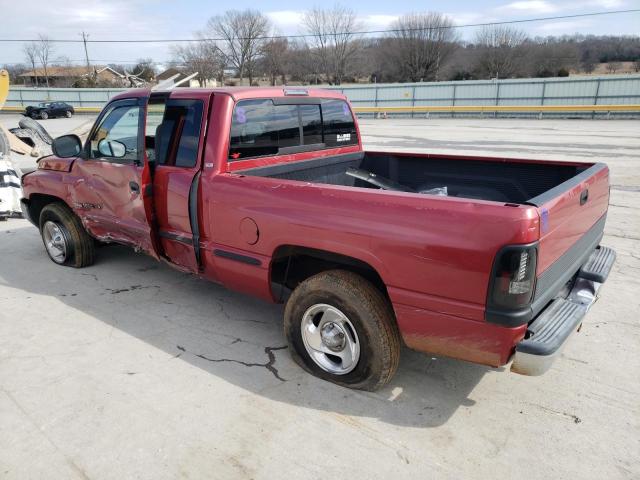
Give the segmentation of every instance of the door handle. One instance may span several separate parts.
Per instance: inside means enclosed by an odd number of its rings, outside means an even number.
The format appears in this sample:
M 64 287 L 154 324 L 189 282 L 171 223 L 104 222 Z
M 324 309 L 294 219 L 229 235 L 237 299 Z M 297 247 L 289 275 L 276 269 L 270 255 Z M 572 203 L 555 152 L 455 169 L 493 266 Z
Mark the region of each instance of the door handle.
M 130 182 L 129 183 L 130 191 L 135 194 L 139 194 L 140 192 L 140 187 L 138 183 L 132 181 Z
M 582 191 L 580 197 L 580 205 L 584 205 L 588 200 L 589 196 L 589 192 L 588 189 L 586 189 Z

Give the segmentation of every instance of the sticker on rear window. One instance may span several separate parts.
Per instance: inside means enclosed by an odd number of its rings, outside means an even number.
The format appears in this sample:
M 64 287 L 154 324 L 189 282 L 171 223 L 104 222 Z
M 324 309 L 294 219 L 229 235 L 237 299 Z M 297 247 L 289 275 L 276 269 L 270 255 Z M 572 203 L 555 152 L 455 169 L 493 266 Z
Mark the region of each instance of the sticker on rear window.
M 351 134 L 349 133 L 345 133 L 347 134 L 337 134 L 336 141 L 339 142 L 346 142 L 351 140 Z

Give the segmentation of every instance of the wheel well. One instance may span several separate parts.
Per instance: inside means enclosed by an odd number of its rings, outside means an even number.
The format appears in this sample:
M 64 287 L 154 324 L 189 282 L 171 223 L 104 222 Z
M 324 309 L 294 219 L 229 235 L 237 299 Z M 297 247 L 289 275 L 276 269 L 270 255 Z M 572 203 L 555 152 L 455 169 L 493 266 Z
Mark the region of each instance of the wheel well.
M 368 280 L 390 301 L 386 286 L 379 274 L 372 266 L 356 258 L 318 249 L 289 245 L 277 247 L 272 258 L 271 267 L 271 282 L 273 295 L 280 302 L 284 301 L 297 286 L 301 282 L 312 276 L 324 271 L 335 269 L 339 269 L 351 271 L 360 275 Z
M 47 205 L 53 203 L 60 203 L 67 205 L 61 198 L 50 195 L 42 194 L 32 194 L 29 198 L 29 213 L 30 217 L 37 226 L 39 225 L 40 214 L 43 208 Z

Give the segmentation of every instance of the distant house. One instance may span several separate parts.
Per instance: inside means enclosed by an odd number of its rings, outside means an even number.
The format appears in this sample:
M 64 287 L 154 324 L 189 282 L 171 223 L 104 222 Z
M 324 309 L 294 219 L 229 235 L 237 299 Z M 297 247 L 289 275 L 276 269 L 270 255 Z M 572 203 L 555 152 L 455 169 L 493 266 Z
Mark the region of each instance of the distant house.
M 100 66 L 96 65 L 89 68 L 85 66 L 76 66 L 68 67 L 52 66 L 47 68 L 46 76 L 49 80 L 49 86 L 54 87 L 67 87 L 76 86 L 91 78 L 96 84 L 103 85 L 124 86 L 126 79 L 124 75 L 107 66 Z M 18 76 L 23 79 L 26 86 L 44 86 L 46 83 L 44 68 L 38 68 L 24 73 Z
M 183 68 L 177 67 L 170 67 L 156 76 L 157 83 L 161 83 L 167 80 L 176 75 L 178 76 L 172 80 L 174 83 L 184 79 L 192 73 Z M 217 86 L 217 81 L 214 79 L 206 79 L 203 86 L 200 83 L 197 78 L 193 78 L 186 83 L 179 86 L 186 87 L 210 87 L 212 88 Z

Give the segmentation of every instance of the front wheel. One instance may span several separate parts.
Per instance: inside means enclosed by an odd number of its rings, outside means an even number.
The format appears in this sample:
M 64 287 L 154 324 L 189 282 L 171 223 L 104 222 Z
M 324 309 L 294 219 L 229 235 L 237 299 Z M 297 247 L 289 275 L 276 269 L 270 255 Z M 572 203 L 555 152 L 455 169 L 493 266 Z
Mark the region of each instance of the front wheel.
M 372 391 L 381 387 L 391 379 L 398 366 L 400 351 L 400 337 L 391 306 L 385 296 L 366 279 L 352 272 L 341 270 L 332 270 L 317 274 L 301 283 L 294 291 L 288 301 L 285 309 L 284 328 L 294 360 L 307 371 L 318 377 L 347 387 Z
M 44 120 L 48 119 L 48 117 L 49 117 L 47 112 L 42 112 L 41 115 L 41 119 Z
M 95 255 L 95 246 L 93 238 L 88 235 L 77 216 L 65 204 L 53 203 L 44 207 L 40 215 L 40 230 L 45 249 L 51 260 L 56 264 L 81 268 L 93 264 Z
M 68 110 L 65 113 L 66 118 L 71 118 L 72 116 L 72 112 Z

